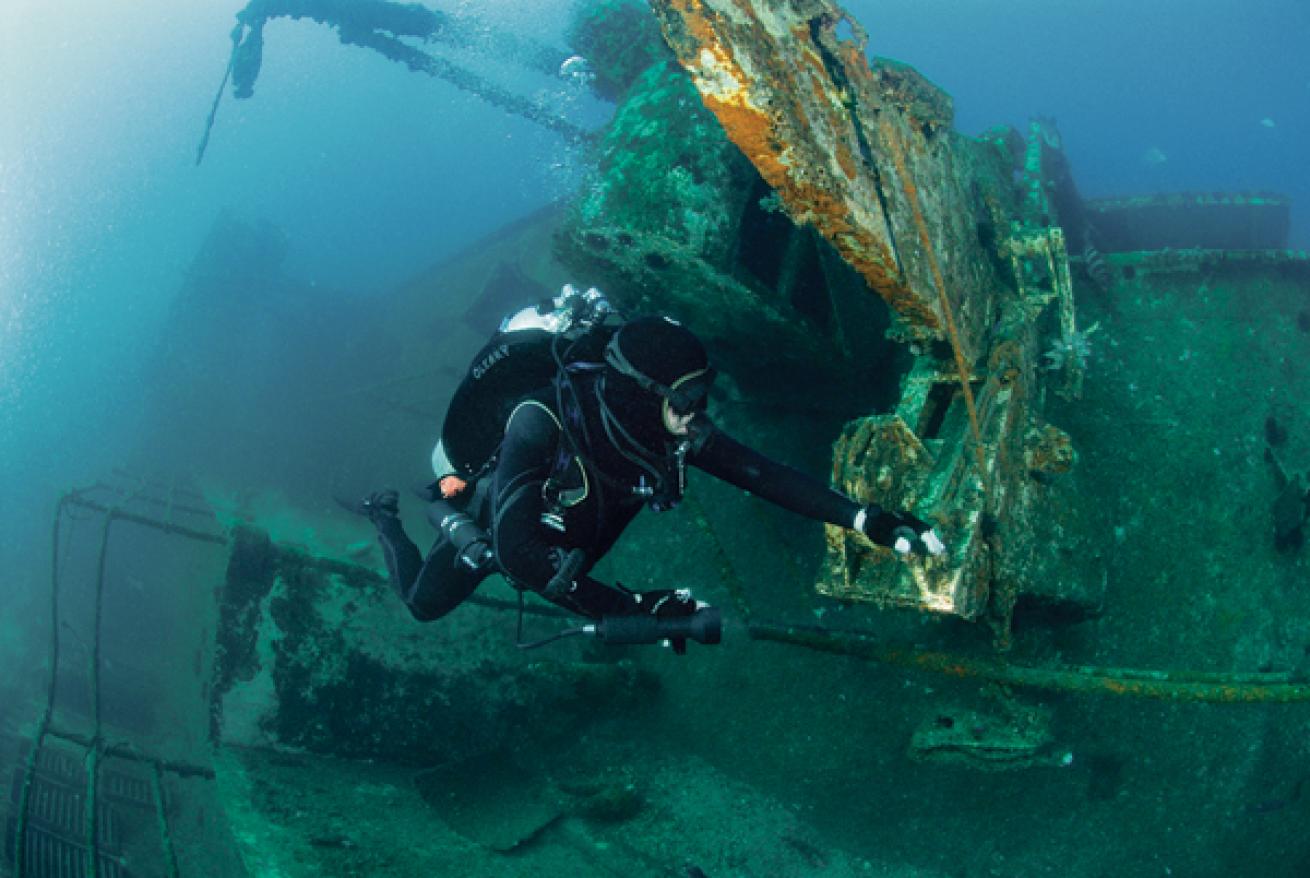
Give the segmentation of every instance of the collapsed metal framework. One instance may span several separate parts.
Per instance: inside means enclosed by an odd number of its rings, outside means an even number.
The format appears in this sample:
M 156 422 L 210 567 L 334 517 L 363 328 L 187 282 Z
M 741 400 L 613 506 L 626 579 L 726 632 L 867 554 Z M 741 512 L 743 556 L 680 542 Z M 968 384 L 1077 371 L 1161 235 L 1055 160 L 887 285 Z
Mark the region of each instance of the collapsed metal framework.
M 52 579 L 50 613 L 50 672 L 45 707 L 14 776 L 15 801 L 7 829 L 6 852 L 18 878 L 130 877 L 134 872 L 125 855 L 124 826 L 141 823 L 143 814 L 153 812 L 158 829 L 158 850 L 163 873 L 173 878 L 182 875 L 169 818 L 171 804 L 165 792 L 165 778 L 216 780 L 212 767 L 158 756 L 132 740 L 109 740 L 110 729 L 104 718 L 102 634 L 111 541 L 115 523 L 132 523 L 166 535 L 212 545 L 226 545 L 227 539 L 201 497 L 174 484 L 164 488 L 136 478 L 132 486 L 100 484 L 67 493 L 57 503 L 52 532 Z M 61 691 L 61 636 L 65 629 L 75 632 L 61 603 L 61 553 L 64 547 L 62 529 L 75 510 L 102 517 L 96 550 L 92 629 L 84 680 L 90 728 L 87 734 L 56 721 Z M 147 512 L 152 508 L 161 510 L 161 518 Z

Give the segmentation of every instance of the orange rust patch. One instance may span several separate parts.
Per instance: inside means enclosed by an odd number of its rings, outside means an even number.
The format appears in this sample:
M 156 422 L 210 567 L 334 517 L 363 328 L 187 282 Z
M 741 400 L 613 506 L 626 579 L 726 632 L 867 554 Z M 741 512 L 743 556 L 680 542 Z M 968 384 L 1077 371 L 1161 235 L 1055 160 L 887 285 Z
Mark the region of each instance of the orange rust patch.
M 729 137 L 782 198 L 796 222 L 812 224 L 893 308 L 911 321 L 935 331 L 939 326 L 939 316 L 902 282 L 894 254 L 871 230 L 857 227 L 854 218 L 853 195 L 844 184 L 859 179 L 860 165 L 842 134 L 850 123 L 834 104 L 835 86 L 822 57 L 814 45 L 807 26 L 798 23 L 790 33 L 802 57 L 795 66 L 786 66 L 780 59 L 795 56 L 795 52 L 774 51 L 758 59 L 766 65 L 758 74 L 778 87 L 771 92 L 769 109 L 751 105 L 744 94 L 718 97 L 701 92 L 702 99 Z M 695 71 L 701 51 L 710 50 L 726 72 L 748 89 L 751 83 L 732 53 L 734 26 L 697 0 L 667 0 L 683 19 L 688 32 L 697 44 L 683 65 Z M 843 182 L 825 162 L 811 163 L 802 153 L 792 162 L 792 140 L 804 151 L 811 122 L 806 112 L 815 108 L 806 97 L 806 84 L 796 80 L 805 75 L 822 114 L 812 122 L 825 127 L 834 144 L 832 157 L 846 178 Z M 838 52 L 842 73 L 856 87 L 873 76 L 867 61 L 857 46 L 843 43 Z M 754 20 L 745 34 L 755 46 L 775 41 Z M 746 9 L 742 0 L 732 1 Z
M 689 32 L 699 46 L 706 47 L 719 44 L 719 40 L 712 21 L 704 12 L 702 3 L 698 0 L 675 0 L 673 7 L 682 17 Z
M 705 94 L 703 98 L 706 105 L 719 120 L 729 137 L 755 165 L 767 182 L 776 189 L 785 185 L 787 174 L 786 166 L 780 161 L 781 147 L 773 135 L 771 122 L 765 113 L 738 103 L 730 103 Z
M 842 143 L 837 144 L 837 153 L 836 157 L 839 164 L 848 180 L 855 180 L 858 172 L 858 168 L 848 147 Z

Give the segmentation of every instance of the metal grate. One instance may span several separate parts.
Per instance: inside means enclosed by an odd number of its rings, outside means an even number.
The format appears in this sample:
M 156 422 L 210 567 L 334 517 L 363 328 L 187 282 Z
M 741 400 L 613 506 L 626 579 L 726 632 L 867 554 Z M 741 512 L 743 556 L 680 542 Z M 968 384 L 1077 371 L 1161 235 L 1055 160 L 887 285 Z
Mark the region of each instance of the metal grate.
M 43 746 L 38 754 L 36 764 L 40 774 L 68 782 L 85 777 L 85 773 L 80 758 L 75 757 L 69 752 L 48 746 Z M 31 745 L 24 744 L 23 751 L 24 758 Z
M 46 745 L 38 752 L 30 789 L 21 874 L 29 878 L 75 878 L 88 874 L 89 849 L 86 840 L 87 793 L 85 767 L 68 750 Z M 102 770 L 96 809 L 97 878 L 131 878 L 122 858 L 125 844 L 123 808 L 154 809 L 153 791 L 149 781 L 120 770 Z M 17 820 L 11 817 L 6 828 L 5 861 L 17 865 Z M 15 768 L 10 786 L 10 800 L 17 806 L 26 775 L 24 768 Z
M 101 793 L 109 800 L 130 806 L 144 808 L 154 808 L 152 785 L 148 779 L 118 771 L 104 771 L 101 776 Z
M 84 835 L 86 807 L 85 789 L 83 785 L 73 786 L 38 775 L 33 782 L 29 815 L 32 825 L 72 840 L 79 839 Z M 98 845 L 108 853 L 119 853 L 122 841 L 122 822 L 116 806 L 109 801 L 100 801 L 96 806 L 97 838 Z
M 88 873 L 88 853 L 85 845 L 70 840 L 31 823 L 26 832 L 22 873 L 31 878 L 85 878 Z M 122 863 L 118 857 L 101 852 L 97 864 L 97 878 L 133 878 L 133 874 Z M 12 862 L 15 856 L 16 838 L 16 820 L 11 818 L 7 821 L 5 850 L 7 859 Z

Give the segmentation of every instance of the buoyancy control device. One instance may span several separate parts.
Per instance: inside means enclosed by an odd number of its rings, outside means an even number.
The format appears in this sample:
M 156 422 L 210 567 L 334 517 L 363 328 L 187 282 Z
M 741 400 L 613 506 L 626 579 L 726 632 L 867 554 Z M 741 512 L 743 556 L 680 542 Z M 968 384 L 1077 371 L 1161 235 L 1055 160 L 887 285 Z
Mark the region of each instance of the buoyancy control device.
M 606 344 L 618 327 L 620 320 L 602 293 L 594 287 L 581 292 L 572 285 L 565 285 L 558 296 L 509 315 L 472 361 L 448 407 L 441 438 L 433 454 L 433 466 L 438 478 L 452 474 L 473 482 L 489 471 L 501 442 L 509 415 L 525 396 L 551 385 L 561 367 L 576 362 L 602 362 Z

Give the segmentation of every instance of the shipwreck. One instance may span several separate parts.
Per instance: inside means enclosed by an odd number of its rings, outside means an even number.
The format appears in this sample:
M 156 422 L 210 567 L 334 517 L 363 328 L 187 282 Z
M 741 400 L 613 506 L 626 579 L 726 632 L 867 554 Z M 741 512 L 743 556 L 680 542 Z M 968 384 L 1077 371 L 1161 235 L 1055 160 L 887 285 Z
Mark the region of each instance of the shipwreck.
M 1196 192 L 1085 200 L 1052 120 L 967 135 L 955 130 L 951 97 L 908 65 L 873 56 L 864 28 L 830 0 L 664 0 L 592 3 L 579 14 L 567 52 L 474 31 L 410 4 L 253 0 L 238 16 L 225 75 L 198 153 L 214 148 L 222 96 L 252 97 L 270 18 L 300 19 L 554 130 L 592 158 L 593 174 L 575 198 L 527 217 L 393 291 L 390 310 L 322 306 L 323 293 L 283 274 L 280 232 L 230 216 L 219 219 L 178 294 L 170 335 L 188 344 L 158 351 L 158 407 L 171 427 L 141 457 L 191 472 L 176 483 L 124 472 L 65 496 L 55 516 L 50 685 L 30 736 L 0 742 L 14 774 L 5 853 L 19 875 L 243 874 L 222 810 L 212 744 L 365 761 L 410 754 L 422 793 L 462 835 L 501 853 L 575 818 L 609 826 L 640 818 L 645 794 L 626 766 L 546 779 L 517 746 L 525 724 L 559 748 L 644 707 L 674 675 L 658 663 L 604 659 L 564 643 L 550 662 L 525 664 L 508 646 L 516 595 L 494 584 L 448 621 L 439 640 L 412 625 L 387 592 L 376 548 L 302 495 L 275 509 L 248 495 L 190 486 L 241 484 L 253 459 L 296 484 L 320 486 L 360 476 L 364 463 L 327 473 L 291 452 L 311 436 L 326 459 L 356 461 L 363 446 L 409 473 L 423 463 L 461 369 L 505 307 L 577 279 L 600 287 L 625 310 L 671 313 L 706 339 L 725 378 L 711 405 L 727 428 L 821 471 L 852 497 L 928 512 L 951 549 L 945 558 L 907 563 L 850 530 L 792 527 L 722 486 L 696 484 L 685 507 L 612 561 L 638 582 L 682 575 L 732 613 L 727 639 L 763 655 L 734 681 L 820 739 L 908 757 L 879 767 L 908 790 L 923 763 L 987 770 L 1082 770 L 1089 800 L 1113 800 L 1127 784 L 1128 755 L 1101 743 L 1084 770 L 1079 729 L 1101 722 L 1142 739 L 1191 736 L 1196 721 L 1171 709 L 1185 702 L 1284 704 L 1310 701 L 1310 600 L 1303 581 L 1310 489 L 1310 256 L 1288 249 L 1291 204 L 1275 192 Z M 533 69 L 579 74 L 616 108 L 608 125 L 589 132 L 443 58 L 440 47 L 487 39 Z M 1239 799 L 1269 765 L 1306 767 L 1269 713 L 1206 719 L 1226 732 L 1188 745 L 1231 771 L 1208 779 L 1219 793 Z M 156 679 L 132 668 L 132 643 L 102 643 L 105 596 L 128 587 L 159 595 L 188 622 L 156 645 L 182 658 Z M 970 851 L 985 800 L 906 801 L 878 812 L 880 789 L 867 794 L 887 849 L 928 832 Z M 778 817 L 766 844 L 734 847 L 721 863 L 803 875 L 835 859 L 814 836 Z M 498 779 L 531 778 L 513 820 L 481 825 L 441 798 L 452 785 L 471 797 L 492 766 Z M 654 870 L 660 852 L 628 837 L 611 852 L 575 833 L 567 842 L 604 867 Z M 853 683 L 827 663 L 833 653 L 933 675 L 921 691 L 871 675 Z M 808 673 L 832 686 L 831 717 L 774 698 L 779 678 L 804 688 Z M 324 339 L 350 332 L 360 349 L 310 342 L 290 356 L 283 340 L 312 299 Z M 713 699 L 665 726 L 709 739 L 731 707 Z M 360 845 L 341 827 L 315 836 L 313 857 Z M 1063 695 L 1133 698 L 1098 716 Z M 170 563 L 142 570 L 123 543 L 146 543 Z M 225 448 L 199 471 L 187 453 L 202 441 Z M 531 605 L 527 625 L 559 625 L 552 609 Z M 362 355 L 375 343 L 396 351 L 382 370 Z M 1032 801 L 1032 826 L 1068 805 Z M 158 693 L 153 714 L 128 703 L 136 690 Z M 1164 749 L 1156 757 L 1182 776 L 1193 764 Z M 904 697 L 907 716 L 868 713 Z M 1157 705 L 1148 734 L 1138 698 Z M 1295 809 L 1300 785 L 1276 807 Z M 181 598 L 174 579 L 197 580 Z

